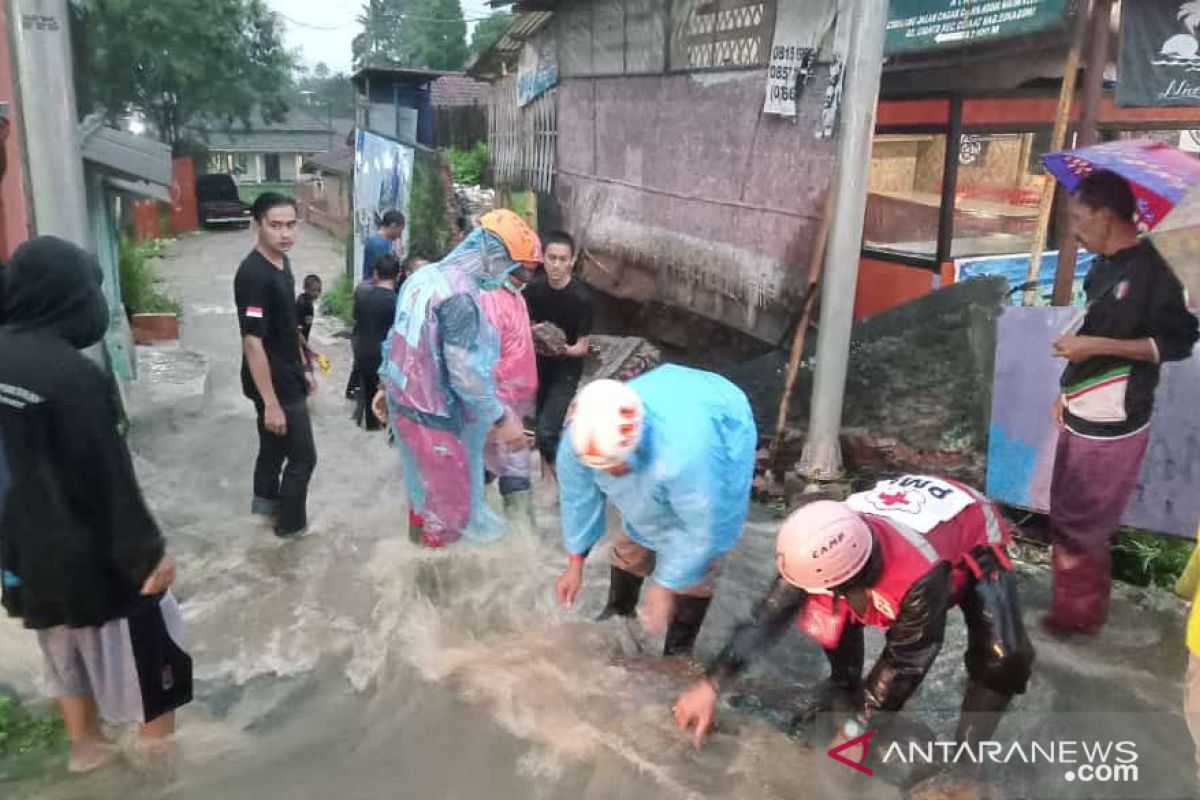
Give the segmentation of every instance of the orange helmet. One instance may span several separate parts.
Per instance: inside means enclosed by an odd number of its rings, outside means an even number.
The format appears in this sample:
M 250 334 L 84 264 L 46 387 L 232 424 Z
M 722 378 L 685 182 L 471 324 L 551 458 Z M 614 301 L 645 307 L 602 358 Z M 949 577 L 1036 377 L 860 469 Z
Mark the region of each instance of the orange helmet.
M 479 219 L 479 225 L 500 238 L 513 261 L 529 264 L 535 264 L 542 261 L 542 246 L 538 237 L 523 219 L 516 213 L 508 209 L 501 208 L 486 213 Z

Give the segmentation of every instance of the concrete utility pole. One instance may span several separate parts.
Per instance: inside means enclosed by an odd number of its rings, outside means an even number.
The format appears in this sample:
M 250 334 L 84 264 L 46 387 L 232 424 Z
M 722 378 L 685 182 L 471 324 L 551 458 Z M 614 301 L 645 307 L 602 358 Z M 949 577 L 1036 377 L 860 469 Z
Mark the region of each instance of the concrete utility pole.
M 93 247 L 87 216 L 85 186 L 79 135 L 70 38 L 70 19 L 67 0 L 12 0 L 12 34 L 20 91 L 19 117 L 24 125 L 23 138 L 27 153 L 27 178 L 31 191 L 34 229 L 37 234 L 54 234 L 92 251 Z
M 860 258 L 877 97 L 879 92 L 888 12 L 888 0 L 856 0 L 843 6 L 850 16 L 851 32 L 841 109 L 840 140 L 835 204 L 821 299 L 820 324 L 809 429 L 799 467 L 809 481 L 834 480 L 842 474 L 840 434 L 858 268 Z

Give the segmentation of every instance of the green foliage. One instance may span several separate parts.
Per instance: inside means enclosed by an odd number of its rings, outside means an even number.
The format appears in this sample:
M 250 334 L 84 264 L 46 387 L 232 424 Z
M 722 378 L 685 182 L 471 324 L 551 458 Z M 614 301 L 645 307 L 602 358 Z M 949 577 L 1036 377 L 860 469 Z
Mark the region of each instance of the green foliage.
M 347 327 L 353 326 L 353 302 L 354 282 L 345 272 L 341 272 L 331 287 L 324 292 L 321 299 L 323 313 L 339 318 Z
M 451 231 L 447 228 L 445 198 L 441 177 L 441 156 L 438 152 L 418 151 L 414 160 L 413 183 L 410 194 L 408 221 L 409 240 L 407 249 L 411 253 L 426 253 L 435 258 L 443 254 L 450 245 Z
M 356 69 L 373 66 L 397 66 L 443 70 L 458 70 L 467 60 L 466 30 L 460 0 L 368 0 L 357 19 L 362 29 L 352 42 L 353 62 Z
M 159 277 L 149 259 L 161 256 L 165 245 L 157 241 L 138 243 L 125 234 L 119 241 L 118 254 L 122 303 L 129 313 L 181 313 L 181 307 L 177 301 L 158 289 Z
M 8 696 L 0 695 L 0 781 L 25 776 L 34 771 L 30 769 L 31 762 L 40 761 L 42 757 L 59 750 L 66 741 L 62 724 L 58 717 L 45 714 L 32 713 L 20 707 Z
M 512 23 L 515 18 L 513 14 L 503 11 L 498 11 L 478 23 L 473 32 L 469 49 L 471 54 L 477 56 L 491 47 L 503 34 Z
M 1152 586 L 1168 589 L 1172 587 L 1186 566 L 1194 545 L 1193 541 L 1139 531 L 1120 534 L 1113 550 L 1113 565 L 1114 577 L 1125 582 L 1141 586 Z
M 478 141 L 474 146 L 468 149 L 461 149 L 454 147 L 446 148 L 444 155 L 448 162 L 454 181 L 461 184 L 476 185 L 482 184 L 486 176 L 489 162 L 489 152 L 486 144 Z
M 320 61 L 311 72 L 302 67 L 297 67 L 296 97 L 293 101 L 294 105 L 306 108 L 321 121 L 326 121 L 331 114 L 335 118 L 347 119 L 353 118 L 355 114 L 356 91 L 348 75 L 342 72 L 332 73 L 328 66 Z
M 77 70 L 86 75 L 86 96 L 80 103 L 85 111 L 101 111 L 113 124 L 133 110 L 148 118 L 160 138 L 181 154 L 187 149 L 189 125 L 201 119 L 248 123 L 256 110 L 266 120 L 278 120 L 286 113 L 294 56 L 283 47 L 280 21 L 264 0 L 154 0 L 86 0 L 76 21 L 85 57 Z

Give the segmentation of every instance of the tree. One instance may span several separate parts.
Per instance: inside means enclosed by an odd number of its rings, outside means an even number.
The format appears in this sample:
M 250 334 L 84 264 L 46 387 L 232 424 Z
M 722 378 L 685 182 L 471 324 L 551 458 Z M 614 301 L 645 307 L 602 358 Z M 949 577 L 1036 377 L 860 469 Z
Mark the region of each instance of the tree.
M 480 21 L 474 29 L 469 49 L 472 55 L 477 56 L 489 49 L 503 34 L 512 23 L 515 15 L 507 12 L 497 12 Z
M 468 56 L 466 41 L 466 24 L 463 18 L 460 0 L 411 0 L 402 15 L 399 29 L 400 49 L 400 65 L 409 67 L 439 70 L 457 70 L 462 68 Z
M 357 20 L 363 30 L 352 40 L 352 53 L 353 65 L 356 70 L 366 67 L 389 66 L 396 64 L 399 57 L 399 42 L 398 38 L 399 16 L 405 0 L 368 0 L 367 4 L 363 6 Z
M 296 84 L 296 104 L 311 107 L 323 119 L 327 113 L 340 118 L 353 118 L 355 109 L 355 90 L 348 76 L 341 72 L 332 73 L 327 66 L 319 63 L 309 74 L 298 73 Z
M 190 144 L 189 125 L 203 119 L 248 124 L 255 110 L 267 121 L 279 120 L 286 113 L 294 56 L 283 47 L 278 19 L 262 0 L 86 0 L 82 14 L 85 62 L 79 65 L 88 72 L 87 95 L 82 102 L 85 109 L 102 113 L 111 124 L 131 113 L 142 113 L 177 154 L 185 152 Z

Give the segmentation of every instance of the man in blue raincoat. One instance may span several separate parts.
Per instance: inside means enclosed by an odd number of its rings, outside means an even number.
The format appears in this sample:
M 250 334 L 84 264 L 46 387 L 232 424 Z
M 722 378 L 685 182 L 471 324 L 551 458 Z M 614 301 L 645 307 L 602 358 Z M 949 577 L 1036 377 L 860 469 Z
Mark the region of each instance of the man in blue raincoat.
M 484 504 L 483 450 L 489 437 L 511 448 L 526 447 L 523 426 L 498 398 L 493 373 L 499 354 L 499 337 L 481 307 L 480 291 L 498 288 L 521 263 L 532 265 L 542 258 L 538 238 L 515 212 L 499 208 L 481 217 L 480 226 L 442 260 L 421 270 L 406 281 L 399 296 L 393 326 L 383 345 L 379 391 L 371 404 L 378 418 L 389 423 L 402 457 L 409 503 L 410 536 L 428 547 L 441 547 L 465 537 L 483 542 L 503 535 L 502 523 Z
M 613 544 L 609 597 L 601 618 L 634 615 L 644 578 L 652 577 L 639 613 L 643 626 L 651 633 L 667 632 L 663 655 L 689 655 L 708 609 L 720 563 L 739 540 L 748 508 L 758 435 L 748 400 L 736 386 L 716 374 L 667 364 L 625 383 L 602 379 L 585 386 L 576 397 L 557 456 L 564 543 L 569 554 L 568 565 L 555 586 L 559 604 L 573 605 L 581 587 L 584 560 L 605 531 L 605 501 L 611 501 L 623 515 L 623 530 Z

